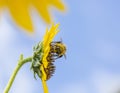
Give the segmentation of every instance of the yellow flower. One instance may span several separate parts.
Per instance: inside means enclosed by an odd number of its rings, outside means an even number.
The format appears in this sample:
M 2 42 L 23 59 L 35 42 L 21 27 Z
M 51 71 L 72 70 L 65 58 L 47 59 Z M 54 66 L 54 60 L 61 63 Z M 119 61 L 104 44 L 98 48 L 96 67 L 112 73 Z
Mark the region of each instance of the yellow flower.
M 44 90 L 44 93 L 48 93 L 48 90 L 46 82 L 47 78 L 47 76 L 45 72 L 46 67 L 47 69 L 48 63 L 48 62 L 46 58 L 50 50 L 50 44 L 54 38 L 56 34 L 57 34 L 59 30 L 57 29 L 59 25 L 60 24 L 58 24 L 54 26 L 53 24 L 51 28 L 48 32 L 48 29 L 47 29 L 44 37 L 42 43 L 43 41 L 43 52 L 42 65 L 41 64 L 40 69 L 42 73 L 42 77 L 41 78 Z
M 18 25 L 19 25 L 27 30 L 29 31 L 27 32 L 33 32 L 33 27 L 30 16 L 29 10 L 30 6 L 36 7 L 35 8 L 41 16 L 47 23 L 51 23 L 52 21 L 51 22 L 51 17 L 49 13 L 49 7 L 52 6 L 56 7 L 59 10 L 64 11 L 65 9 L 65 7 L 63 3 L 59 0 L 0 0 L 0 10 L 3 10 L 4 7 L 7 7 L 12 17 Z
M 41 79 L 44 91 L 44 93 L 48 93 L 48 88 L 46 83 L 47 79 L 48 81 L 54 73 L 55 71 L 55 65 L 52 63 L 55 62 L 56 59 L 60 58 L 64 55 L 65 55 L 66 50 L 66 46 L 61 42 L 63 41 L 53 41 L 53 40 L 55 36 L 59 31 L 58 26 L 60 25 L 58 24 L 54 25 L 53 24 L 49 31 L 48 29 L 47 29 L 42 41 L 38 43 L 38 44 L 34 46 L 33 51 L 34 51 L 32 61 L 31 69 L 32 69 L 34 73 L 34 77 L 36 78 L 36 73 L 40 79 Z

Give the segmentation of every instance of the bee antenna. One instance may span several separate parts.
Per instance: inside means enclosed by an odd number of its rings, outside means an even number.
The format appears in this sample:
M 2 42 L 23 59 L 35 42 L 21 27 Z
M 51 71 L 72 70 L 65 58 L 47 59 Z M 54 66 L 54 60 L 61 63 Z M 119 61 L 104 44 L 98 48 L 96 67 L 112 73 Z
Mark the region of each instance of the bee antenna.
M 61 37 L 60 40 L 61 44 L 63 41 Z
M 64 54 L 64 58 L 66 59 L 66 54 Z

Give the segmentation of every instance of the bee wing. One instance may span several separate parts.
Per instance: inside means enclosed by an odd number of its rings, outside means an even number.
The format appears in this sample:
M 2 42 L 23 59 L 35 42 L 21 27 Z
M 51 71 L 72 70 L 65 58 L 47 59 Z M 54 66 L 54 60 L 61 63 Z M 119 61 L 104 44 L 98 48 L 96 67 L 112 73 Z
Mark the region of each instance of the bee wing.
M 61 44 L 63 41 L 61 37 L 60 40 Z

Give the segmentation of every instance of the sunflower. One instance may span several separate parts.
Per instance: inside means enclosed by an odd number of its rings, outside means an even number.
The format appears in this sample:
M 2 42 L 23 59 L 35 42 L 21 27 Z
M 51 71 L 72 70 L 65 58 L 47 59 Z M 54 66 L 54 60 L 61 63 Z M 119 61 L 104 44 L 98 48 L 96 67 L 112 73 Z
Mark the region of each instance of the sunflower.
M 34 72 L 34 76 L 36 74 L 41 78 L 43 86 L 44 92 L 44 93 L 48 93 L 48 88 L 46 83 L 47 79 L 48 73 L 46 73 L 46 71 L 48 68 L 50 64 L 49 63 L 51 62 L 48 62 L 47 57 L 50 51 L 50 44 L 53 40 L 55 36 L 58 32 L 59 31 L 58 28 L 59 24 L 55 25 L 52 25 L 52 26 L 49 31 L 48 29 L 47 29 L 43 39 L 42 42 L 38 43 L 38 45 L 34 47 L 34 52 L 33 56 L 32 67 L 30 68 L 32 68 Z
M 53 21 L 52 20 L 51 16 L 49 12 L 49 8 L 52 6 L 57 8 L 58 10 L 63 11 L 65 10 L 65 7 L 63 3 L 59 0 L 0 0 L 0 10 L 4 10 L 2 9 L 7 7 L 14 21 L 20 26 L 24 28 L 29 32 L 33 32 L 33 26 L 30 16 L 29 10 L 31 6 L 35 7 L 35 8 L 44 20 L 44 21 L 49 24 Z
M 46 33 L 43 40 L 43 45 L 44 49 L 43 47 L 44 55 L 43 56 L 42 63 L 43 63 L 40 67 L 42 74 L 42 78 L 41 76 L 43 86 L 45 93 L 48 93 L 47 85 L 46 84 L 47 76 L 45 72 L 45 69 L 43 68 L 47 68 L 49 62 L 46 60 L 48 59 L 46 59 L 48 54 L 50 50 L 50 44 L 54 38 L 56 34 L 57 34 L 59 30 L 57 29 L 59 25 L 57 23 L 57 25 L 50 27 L 52 28 L 48 31 L 47 29 L 46 32 Z

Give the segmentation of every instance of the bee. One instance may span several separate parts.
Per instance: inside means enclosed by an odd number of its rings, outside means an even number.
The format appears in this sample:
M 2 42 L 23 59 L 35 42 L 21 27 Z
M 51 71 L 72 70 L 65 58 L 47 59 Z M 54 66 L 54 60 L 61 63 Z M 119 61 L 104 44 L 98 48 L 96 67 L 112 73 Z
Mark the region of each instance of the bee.
M 43 67 L 46 74 L 46 81 L 50 79 L 53 75 L 55 72 L 55 68 L 56 68 L 54 64 L 54 63 L 56 60 L 57 59 L 61 58 L 63 55 L 66 59 L 66 54 L 65 56 L 66 50 L 66 46 L 61 42 L 63 41 L 55 41 L 51 42 L 49 46 L 50 48 L 49 52 L 46 58 L 46 59 L 48 63 L 47 67 Z M 43 56 L 42 52 L 43 54 L 42 49 L 42 43 L 39 43 L 35 48 L 34 46 L 34 50 L 33 61 L 32 59 L 33 62 L 31 68 L 33 69 L 34 73 L 34 77 L 36 78 L 35 74 L 36 75 L 37 74 L 41 79 L 41 73 L 42 73 L 40 69 L 40 67 L 43 63 L 42 62 L 42 56 Z M 40 54 L 37 53 L 41 52 L 40 53 Z
M 49 67 L 45 68 L 44 69 L 47 76 L 46 80 L 49 80 L 53 75 L 55 71 L 55 66 L 51 61 L 50 63 L 49 61 L 48 66 Z
M 46 81 L 47 79 L 48 81 L 51 77 L 51 75 L 52 77 L 55 71 L 55 65 L 52 63 L 56 61 L 55 60 L 62 57 L 63 56 L 67 57 L 65 55 L 66 50 L 66 46 L 61 42 L 63 41 L 54 41 L 50 43 L 50 50 L 47 56 L 48 65 L 47 68 L 44 68 L 45 71 L 47 75 Z
M 55 59 L 61 58 L 63 55 L 66 59 L 66 54 L 65 56 L 66 50 L 66 46 L 61 42 L 63 41 L 54 41 L 50 43 L 50 51 L 51 55 L 53 55 Z

